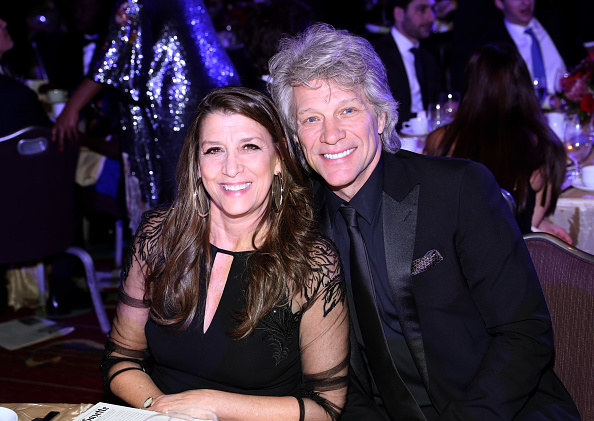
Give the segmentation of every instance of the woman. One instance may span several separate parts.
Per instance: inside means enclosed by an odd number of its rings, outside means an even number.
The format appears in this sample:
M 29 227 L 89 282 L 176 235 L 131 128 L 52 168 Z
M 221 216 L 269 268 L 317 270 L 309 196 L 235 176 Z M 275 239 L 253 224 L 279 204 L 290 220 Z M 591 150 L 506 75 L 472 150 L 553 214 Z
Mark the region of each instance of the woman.
M 544 218 L 553 213 L 565 175 L 566 155 L 561 142 L 549 127 L 540 109 L 527 68 L 522 58 L 514 48 L 503 44 L 489 44 L 474 52 L 467 66 L 464 92 L 454 121 L 449 125 L 438 129 L 428 136 L 424 152 L 430 155 L 458 157 L 480 162 L 489 168 L 502 188 L 512 193 L 517 205 L 516 218 L 523 234 L 530 232 L 532 227 L 558 236 L 569 243 L 572 238 L 561 228 Z
M 117 395 L 132 405 L 158 411 L 173 410 L 189 412 L 199 407 L 211 409 L 223 420 L 248 419 L 292 420 L 303 419 L 337 419 L 345 400 L 348 364 L 348 320 L 342 271 L 336 250 L 329 242 L 315 234 L 311 200 L 295 161 L 290 155 L 280 119 L 272 103 L 264 94 L 245 88 L 226 87 L 213 90 L 200 104 L 185 139 L 177 172 L 178 196 L 172 207 L 146 212 L 134 240 L 130 259 L 122 273 L 121 297 L 101 368 L 107 385 Z

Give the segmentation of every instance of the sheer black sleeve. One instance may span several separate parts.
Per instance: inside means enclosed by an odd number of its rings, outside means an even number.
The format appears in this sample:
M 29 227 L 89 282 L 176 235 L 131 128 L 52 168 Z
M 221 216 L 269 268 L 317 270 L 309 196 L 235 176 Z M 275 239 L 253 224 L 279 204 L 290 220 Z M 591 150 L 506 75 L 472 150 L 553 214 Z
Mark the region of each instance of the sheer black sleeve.
M 327 419 L 338 420 L 346 399 L 349 350 L 349 326 L 345 284 L 340 259 L 334 245 L 328 240 L 320 239 L 313 252 L 311 261 L 313 272 L 313 276 L 303 292 L 302 317 L 300 327 L 300 342 L 303 373 L 301 396 L 304 402 L 303 411 L 305 419 L 320 419 L 325 415 Z
M 100 363 L 100 367 L 105 385 L 108 389 L 112 379 L 121 372 L 133 369 L 147 370 L 147 359 L 148 353 L 144 328 L 149 316 L 150 302 L 145 295 L 145 281 L 146 259 L 161 230 L 162 223 L 166 214 L 167 210 L 155 210 L 145 213 L 137 232 L 133 239 L 127 252 L 121 274 L 121 283 L 118 302 L 111 332 L 106 344 L 104 355 Z

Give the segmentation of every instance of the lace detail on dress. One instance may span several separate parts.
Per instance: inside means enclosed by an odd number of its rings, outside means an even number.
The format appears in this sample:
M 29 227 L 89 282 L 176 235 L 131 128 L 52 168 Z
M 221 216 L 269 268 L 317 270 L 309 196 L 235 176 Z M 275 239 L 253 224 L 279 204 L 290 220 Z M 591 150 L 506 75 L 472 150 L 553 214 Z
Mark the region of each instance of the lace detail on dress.
M 136 254 L 143 260 L 146 260 L 148 253 L 154 246 L 161 233 L 164 221 L 171 208 L 157 208 L 148 211 L 143 214 L 139 227 L 133 240 L 129 245 L 127 249 L 121 272 L 121 279 L 123 283 L 128 277 L 129 272 Z
M 312 253 L 312 277 L 310 282 L 306 286 L 303 292 L 307 303 L 305 305 L 303 311 L 311 306 L 312 300 L 321 298 L 324 303 L 324 316 L 326 316 L 335 308 L 338 303 L 344 303 L 346 295 L 346 289 L 342 267 L 339 263 L 340 259 L 335 247 L 331 241 L 322 236 L 316 244 Z
M 289 307 L 285 306 L 274 309 L 271 313 L 263 317 L 258 328 L 265 331 L 266 341 L 273 350 L 273 356 L 276 366 L 287 357 L 289 349 L 289 345 L 293 337 L 292 333 L 299 324 L 301 317 L 301 312 L 293 313 Z

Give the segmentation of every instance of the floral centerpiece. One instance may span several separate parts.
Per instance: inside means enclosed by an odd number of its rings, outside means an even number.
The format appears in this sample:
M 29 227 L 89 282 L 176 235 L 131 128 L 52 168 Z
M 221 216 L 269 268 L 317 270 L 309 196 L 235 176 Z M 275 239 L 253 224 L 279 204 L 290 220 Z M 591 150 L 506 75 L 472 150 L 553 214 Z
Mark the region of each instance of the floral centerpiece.
M 566 76 L 561 79 L 560 84 L 561 91 L 559 95 L 563 103 L 562 107 L 566 112 L 579 114 L 581 121 L 590 121 L 594 113 L 594 55 L 591 54 Z

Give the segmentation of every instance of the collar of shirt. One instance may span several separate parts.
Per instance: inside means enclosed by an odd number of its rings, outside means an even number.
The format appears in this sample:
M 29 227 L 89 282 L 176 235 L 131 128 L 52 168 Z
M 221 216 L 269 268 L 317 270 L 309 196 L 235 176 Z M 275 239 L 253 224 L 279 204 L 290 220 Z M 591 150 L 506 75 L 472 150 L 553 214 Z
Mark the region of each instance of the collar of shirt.
M 532 18 L 528 25 L 524 26 L 519 24 L 515 24 L 510 22 L 506 19 L 504 19 L 504 23 L 510 35 L 514 41 L 518 46 L 525 44 L 527 45 L 531 45 L 531 40 L 530 36 L 525 33 L 525 29 L 532 28 L 537 38 L 540 41 L 542 31 L 541 30 L 542 28 L 536 19 L 537 18 Z
M 415 47 L 419 47 L 419 43 L 415 44 L 411 42 L 408 38 L 401 33 L 393 26 L 391 28 L 391 34 L 402 56 L 404 57 L 409 55 L 414 58 L 414 57 L 410 51 L 411 48 Z
M 381 158 L 376 167 L 367 181 L 356 194 L 349 203 L 367 223 L 371 225 L 378 212 L 377 211 L 382 202 L 383 182 L 382 172 L 383 161 Z M 327 206 L 331 221 L 335 221 L 339 208 L 345 201 L 335 194 L 326 186 L 328 199 Z

